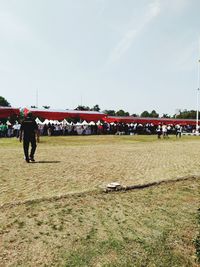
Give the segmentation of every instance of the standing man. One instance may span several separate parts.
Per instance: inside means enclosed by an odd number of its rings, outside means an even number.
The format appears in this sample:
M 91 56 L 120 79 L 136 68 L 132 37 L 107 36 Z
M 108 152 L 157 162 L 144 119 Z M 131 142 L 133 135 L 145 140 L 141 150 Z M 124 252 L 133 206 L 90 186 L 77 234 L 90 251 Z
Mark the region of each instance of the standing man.
M 181 138 L 182 130 L 182 126 L 180 125 L 176 125 L 176 137 L 177 137 Z
M 19 139 L 21 143 L 23 137 L 23 146 L 25 159 L 28 164 L 30 161 L 35 162 L 34 156 L 36 149 L 36 138 L 37 136 L 37 141 L 39 144 L 39 135 L 38 126 L 33 117 L 32 113 L 30 111 L 23 121 L 21 125 Z M 31 142 L 31 147 L 30 158 L 29 155 L 29 145 Z

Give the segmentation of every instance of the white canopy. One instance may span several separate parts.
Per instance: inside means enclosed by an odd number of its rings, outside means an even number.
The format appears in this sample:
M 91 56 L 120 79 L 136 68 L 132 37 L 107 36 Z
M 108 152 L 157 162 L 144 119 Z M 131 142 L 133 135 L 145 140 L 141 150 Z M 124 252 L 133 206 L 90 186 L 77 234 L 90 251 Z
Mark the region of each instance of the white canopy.
M 65 118 L 62 122 L 63 125 L 70 125 L 70 124 Z
M 88 124 L 91 125 L 95 125 L 95 123 L 96 122 L 92 121 Z
M 103 124 L 99 121 L 95 124 L 100 125 L 101 125 Z
M 85 119 L 82 123 L 82 125 L 88 125 L 88 123 Z
M 43 123 L 44 124 L 49 124 L 50 121 L 47 119 L 45 119 Z
M 42 124 L 42 123 L 38 117 L 35 119 L 35 120 L 37 124 Z
M 52 124 L 59 124 L 61 123 L 57 120 L 50 120 L 49 122 Z

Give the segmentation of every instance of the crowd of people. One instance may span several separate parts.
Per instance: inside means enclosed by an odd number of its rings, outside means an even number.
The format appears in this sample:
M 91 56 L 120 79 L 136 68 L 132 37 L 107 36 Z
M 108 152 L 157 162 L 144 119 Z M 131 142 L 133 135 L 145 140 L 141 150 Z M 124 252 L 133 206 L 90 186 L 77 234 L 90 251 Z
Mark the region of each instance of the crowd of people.
M 19 137 L 19 133 L 21 125 L 21 124 L 16 121 L 14 124 L 12 124 L 8 121 L 5 123 L 4 123 L 0 121 L 0 137 L 17 137 L 17 138 Z
M 153 125 L 152 123 L 144 124 L 144 125 L 136 123 L 111 123 L 101 122 L 93 123 L 95 122 L 86 123 L 88 122 L 80 123 L 69 123 L 66 121 L 60 122 L 56 121 L 52 121 L 48 123 L 38 123 L 38 128 L 41 136 L 50 136 L 73 135 L 99 135 L 103 134 L 122 135 L 126 135 L 147 134 L 145 135 L 157 134 L 158 138 L 164 137 L 168 137 L 169 134 L 174 134 L 179 137 L 180 137 L 183 132 L 191 133 L 195 131 L 195 127 L 190 125 L 185 126 L 177 125 Z M 0 137 L 19 137 L 19 133 L 21 125 L 17 120 L 13 125 L 8 120 L 6 123 L 0 122 Z

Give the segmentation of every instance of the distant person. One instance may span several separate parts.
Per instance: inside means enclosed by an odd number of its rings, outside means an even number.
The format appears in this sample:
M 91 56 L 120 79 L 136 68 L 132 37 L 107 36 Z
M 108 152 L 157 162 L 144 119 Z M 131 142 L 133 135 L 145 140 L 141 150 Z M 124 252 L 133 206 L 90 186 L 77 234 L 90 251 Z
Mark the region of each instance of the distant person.
M 20 142 L 21 142 L 23 138 L 23 146 L 25 159 L 28 164 L 30 161 L 35 162 L 34 156 L 36 149 L 36 136 L 37 138 L 37 142 L 39 142 L 39 135 L 38 126 L 34 118 L 33 117 L 32 113 L 28 113 L 28 114 L 22 122 L 20 130 L 19 138 Z M 29 153 L 29 145 L 31 142 L 31 147 L 30 156 Z
M 176 137 L 177 137 L 181 138 L 182 132 L 182 126 L 181 125 L 177 125 L 176 128 Z
M 162 127 L 162 132 L 163 138 L 167 138 L 168 136 L 168 134 L 167 125 L 163 124 Z
M 161 125 L 158 125 L 157 129 L 156 130 L 158 139 L 160 139 L 162 134 L 162 129 Z

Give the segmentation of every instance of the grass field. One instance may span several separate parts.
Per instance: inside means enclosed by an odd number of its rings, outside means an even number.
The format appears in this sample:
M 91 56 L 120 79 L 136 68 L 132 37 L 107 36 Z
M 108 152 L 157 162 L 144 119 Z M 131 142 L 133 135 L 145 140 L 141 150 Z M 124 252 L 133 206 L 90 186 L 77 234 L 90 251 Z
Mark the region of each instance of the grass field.
M 199 157 L 200 153 L 200 137 L 184 137 L 177 140 L 173 136 L 166 140 L 159 140 L 154 136 L 70 136 L 68 137 L 42 137 L 36 153 L 36 163 L 26 164 L 23 159 L 22 146 L 16 139 L 0 139 L 0 242 L 0 266 L 128 266 L 198 266 L 195 256 L 194 240 L 197 234 L 197 223 L 196 216 L 199 205 L 200 165 Z M 125 186 L 143 184 L 156 181 L 176 179 L 181 177 L 190 179 L 139 190 L 106 194 L 102 190 L 109 182 L 118 182 Z

